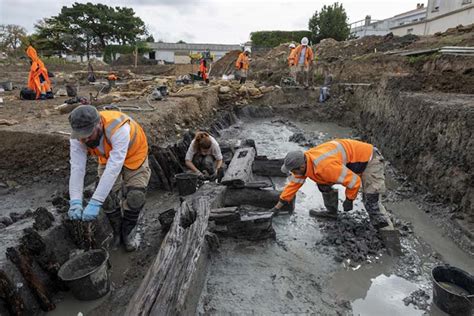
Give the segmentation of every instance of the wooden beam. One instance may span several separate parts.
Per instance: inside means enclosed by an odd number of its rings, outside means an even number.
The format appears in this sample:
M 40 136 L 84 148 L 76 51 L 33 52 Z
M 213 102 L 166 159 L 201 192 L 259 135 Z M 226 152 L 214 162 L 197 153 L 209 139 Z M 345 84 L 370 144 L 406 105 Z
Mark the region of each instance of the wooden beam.
M 280 177 L 286 177 L 286 175 L 280 171 L 283 164 L 284 159 L 269 159 L 265 156 L 257 156 L 253 164 L 252 168 L 253 174 L 261 176 Z
M 125 314 L 129 316 L 146 315 L 174 315 L 195 314 L 195 310 L 201 289 L 196 289 L 194 282 L 198 280 L 204 281 L 198 268 L 200 263 L 204 264 L 207 256 L 207 247 L 206 236 L 210 211 L 209 200 L 206 196 L 182 202 L 176 213 L 172 225 L 162 244 L 153 264 L 149 269 L 140 286 L 129 302 Z M 187 222 L 191 218 L 196 219 L 191 223 Z M 199 291 L 193 294 L 193 290 Z
M 281 192 L 276 190 L 272 190 L 253 188 L 228 188 L 225 193 L 224 198 L 224 206 L 228 207 L 233 206 L 250 205 L 263 208 L 270 209 L 274 207 L 277 203 L 279 201 Z M 285 205 L 281 210 L 281 214 L 286 212 L 291 213 L 294 211 L 295 203 L 294 199 L 291 204 Z
M 252 166 L 255 156 L 255 149 L 251 147 L 245 147 L 237 150 L 230 163 L 221 182 L 223 184 L 227 186 L 238 187 L 244 187 L 246 183 L 250 182 L 252 177 Z

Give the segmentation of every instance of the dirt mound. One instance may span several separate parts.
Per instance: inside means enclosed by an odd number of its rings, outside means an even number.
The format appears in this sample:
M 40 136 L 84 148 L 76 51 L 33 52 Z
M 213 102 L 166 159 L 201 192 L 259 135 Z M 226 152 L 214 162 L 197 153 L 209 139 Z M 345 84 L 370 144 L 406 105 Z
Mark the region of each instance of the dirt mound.
M 212 65 L 210 75 L 216 77 L 223 77 L 221 76 L 225 74 L 227 75 L 232 74 L 235 68 L 235 63 L 241 51 L 237 50 L 234 50 L 229 52 L 220 59 L 214 63 Z
M 135 56 L 132 54 L 126 54 L 122 55 L 117 59 L 111 63 L 111 64 L 115 66 L 126 65 L 124 66 L 134 65 L 135 61 Z M 158 61 L 148 59 L 142 56 L 139 56 L 137 60 L 137 64 L 140 65 L 156 65 Z

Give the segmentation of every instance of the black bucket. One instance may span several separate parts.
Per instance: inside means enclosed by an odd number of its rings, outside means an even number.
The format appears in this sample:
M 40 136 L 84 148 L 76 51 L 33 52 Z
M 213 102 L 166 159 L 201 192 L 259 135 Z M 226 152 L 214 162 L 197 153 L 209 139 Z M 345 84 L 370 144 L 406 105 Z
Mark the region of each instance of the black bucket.
M 443 266 L 438 266 L 432 269 L 433 289 L 433 301 L 440 309 L 449 314 L 462 316 L 463 315 L 472 315 L 474 300 L 474 277 L 468 273 L 458 268 L 447 265 Z
M 101 297 L 108 293 L 110 289 L 110 285 L 108 269 L 108 262 L 109 256 L 108 252 L 103 249 L 94 249 L 96 250 L 87 251 L 72 258 L 62 265 L 58 273 L 59 277 L 68 284 L 75 298 L 82 300 L 93 300 Z
M 196 192 L 198 176 L 196 174 L 188 173 L 180 173 L 175 175 L 175 177 L 177 184 L 179 195 L 183 196 L 191 194 L 195 192 Z

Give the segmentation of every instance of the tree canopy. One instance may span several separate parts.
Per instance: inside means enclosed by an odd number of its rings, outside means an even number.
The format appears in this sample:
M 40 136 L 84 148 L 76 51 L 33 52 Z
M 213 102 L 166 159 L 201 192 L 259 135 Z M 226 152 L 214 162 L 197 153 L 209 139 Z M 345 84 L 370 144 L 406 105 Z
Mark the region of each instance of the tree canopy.
M 275 47 L 283 43 L 294 42 L 299 43 L 302 38 L 311 36 L 311 32 L 307 31 L 259 31 L 257 32 L 252 32 L 251 37 L 252 45 L 263 47 Z
M 11 24 L 5 25 L 7 24 L 0 24 L 0 49 L 8 51 L 14 51 L 19 48 L 22 44 L 22 42 L 27 35 L 25 30 L 22 26 Z
M 326 38 L 332 38 L 339 41 L 346 40 L 350 34 L 350 28 L 347 22 L 347 15 L 343 5 L 337 2 L 328 6 L 324 5 L 320 12 L 316 11 L 309 21 L 308 27 L 312 34 L 312 38 L 316 43 Z
M 63 6 L 59 15 L 44 19 L 35 25 L 36 33 L 30 38 L 38 48 L 43 50 L 64 51 L 73 51 L 79 54 L 88 53 L 94 50 L 103 50 L 108 45 L 114 44 L 125 45 L 133 45 L 143 36 L 147 35 L 145 24 L 141 18 L 135 15 L 133 9 L 125 7 L 113 7 L 102 4 L 84 3 L 79 3 L 75 2 L 71 7 Z

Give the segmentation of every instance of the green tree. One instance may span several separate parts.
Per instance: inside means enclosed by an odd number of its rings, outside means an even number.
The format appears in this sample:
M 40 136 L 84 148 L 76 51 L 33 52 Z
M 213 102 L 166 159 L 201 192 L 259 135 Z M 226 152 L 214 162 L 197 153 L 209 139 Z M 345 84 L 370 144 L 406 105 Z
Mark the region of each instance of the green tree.
M 176 43 L 179 44 L 186 44 L 186 42 L 182 40 L 180 40 Z
M 22 41 L 27 37 L 26 30 L 22 26 L 11 24 L 6 25 L 1 23 L 0 28 L 0 49 L 4 50 L 13 51 L 17 49 L 22 45 Z
M 79 54 L 85 53 L 88 57 L 90 51 L 97 49 L 102 50 L 109 45 L 117 44 L 122 45 L 132 45 L 136 43 L 141 36 L 148 35 L 144 23 L 139 17 L 135 16 L 133 9 L 124 7 L 113 7 L 102 4 L 84 3 L 79 3 L 75 2 L 71 7 L 63 6 L 60 13 L 56 16 L 45 19 L 36 25 L 36 33 L 32 40 L 37 41 L 39 45 L 47 49 L 73 51 Z
M 283 43 L 294 42 L 299 43 L 302 38 L 311 36 L 311 31 L 259 31 L 257 32 L 252 32 L 251 37 L 252 45 L 262 47 L 275 47 Z
M 316 11 L 309 21 L 308 26 L 312 34 L 312 38 L 316 43 L 326 38 L 332 38 L 339 41 L 346 40 L 350 34 L 350 28 L 347 22 L 347 15 L 343 5 L 337 2 L 328 6 L 324 5 L 320 12 Z

